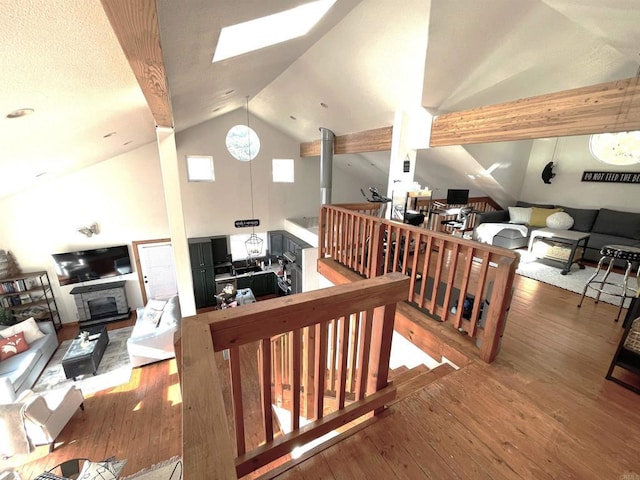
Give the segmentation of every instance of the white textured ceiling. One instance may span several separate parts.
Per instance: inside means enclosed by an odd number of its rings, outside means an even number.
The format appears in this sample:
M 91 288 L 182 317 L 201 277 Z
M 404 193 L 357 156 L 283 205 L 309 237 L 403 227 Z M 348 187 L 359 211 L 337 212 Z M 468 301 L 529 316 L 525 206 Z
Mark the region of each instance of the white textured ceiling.
M 395 110 L 421 103 L 432 112 L 457 110 L 633 76 L 638 69 L 640 44 L 640 1 L 631 0 L 340 0 L 308 36 L 212 65 L 211 60 L 220 27 L 304 3 L 300 0 L 157 0 L 162 48 L 177 131 L 242 107 L 248 94 L 251 98 L 251 112 L 300 141 L 317 140 L 319 126 L 341 134 L 392 125 Z M 0 110 L 0 197 L 31 184 L 37 174 L 59 175 L 131 150 L 155 139 L 154 122 L 98 0 L 3 0 L 0 4 L 1 51 Z M 465 174 L 486 169 L 497 156 L 525 157 L 531 143 L 507 142 L 483 151 L 483 146 L 420 151 L 417 178 L 446 181 L 467 182 Z M 339 168 L 359 168 L 353 172 L 372 184 L 386 184 L 383 159 L 364 156 L 357 158 L 335 156 Z M 499 171 L 488 181 L 469 180 L 469 187 L 508 197 L 512 193 L 501 187 Z M 12 109 L 34 107 L 36 114 L 10 121 L 4 117 Z
M 98 1 L 40 0 L 3 0 L 0 4 L 0 30 L 3 34 L 0 52 L 0 166 L 0 196 L 8 195 L 35 181 L 36 175 L 44 173 L 53 176 L 81 168 L 155 140 L 154 123 L 144 98 Z M 19 108 L 34 108 L 35 114 L 15 119 L 6 119 L 8 113 Z M 111 131 L 116 134 L 104 139 Z

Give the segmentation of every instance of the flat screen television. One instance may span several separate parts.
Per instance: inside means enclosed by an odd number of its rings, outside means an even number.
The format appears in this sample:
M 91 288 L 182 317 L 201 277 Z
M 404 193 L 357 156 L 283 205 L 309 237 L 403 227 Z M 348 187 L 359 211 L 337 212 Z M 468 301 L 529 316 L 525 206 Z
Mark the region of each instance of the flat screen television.
M 52 255 L 55 263 L 57 277 L 60 285 L 66 285 L 122 275 L 131 273 L 132 269 L 128 246 L 123 245 L 87 250 L 54 254 Z
M 469 198 L 469 189 L 448 189 L 447 194 L 447 205 L 467 205 Z

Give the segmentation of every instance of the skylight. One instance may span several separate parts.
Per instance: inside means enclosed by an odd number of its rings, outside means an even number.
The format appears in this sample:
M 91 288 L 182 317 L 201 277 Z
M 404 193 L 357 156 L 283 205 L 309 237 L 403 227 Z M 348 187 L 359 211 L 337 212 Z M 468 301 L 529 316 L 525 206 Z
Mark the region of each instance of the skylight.
M 312 2 L 281 12 L 223 28 L 220 34 L 212 62 L 213 63 L 279 43 L 304 35 L 317 23 L 337 0 L 317 0 Z

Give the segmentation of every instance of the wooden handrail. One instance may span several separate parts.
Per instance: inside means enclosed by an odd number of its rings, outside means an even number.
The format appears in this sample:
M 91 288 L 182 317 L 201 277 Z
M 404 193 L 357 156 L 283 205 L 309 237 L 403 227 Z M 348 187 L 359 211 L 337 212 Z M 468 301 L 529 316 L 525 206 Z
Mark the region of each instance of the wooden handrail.
M 395 394 L 395 388 L 388 384 L 389 360 L 396 304 L 407 296 L 410 279 L 399 273 L 391 273 L 362 281 L 270 300 L 237 308 L 214 311 L 184 319 L 182 323 L 183 381 L 183 446 L 185 480 L 204 478 L 238 478 L 288 453 L 296 446 L 316 438 L 369 412 L 379 413 Z M 264 443 L 256 449 L 247 451 L 240 359 L 242 346 L 256 341 L 260 343 L 259 358 Z M 271 391 L 272 339 L 279 335 L 290 335 L 288 362 L 291 387 L 291 415 L 292 431 L 274 439 L 271 414 L 272 400 Z M 301 403 L 300 399 L 302 354 L 301 331 L 308 328 L 315 332 L 314 364 L 307 368 L 314 373 L 314 403 L 310 408 L 316 420 L 300 428 Z M 326 327 L 332 320 L 338 325 L 339 363 L 336 379 L 338 409 L 326 416 L 322 410 L 327 347 Z M 214 353 L 229 349 L 229 368 L 235 431 L 235 443 L 228 432 Z M 348 375 L 357 376 L 358 393 L 354 403 L 346 401 Z M 359 317 L 364 339 L 357 338 L 350 342 L 350 333 L 355 317 Z M 232 443 L 239 457 L 235 460 L 235 472 L 231 475 L 229 459 L 233 465 Z M 358 356 L 358 371 L 353 373 L 349 358 Z M 366 341 L 367 347 L 357 353 L 349 350 L 356 346 L 362 346 Z M 193 446 L 198 441 L 207 447 Z M 201 388 L 205 380 L 208 388 Z

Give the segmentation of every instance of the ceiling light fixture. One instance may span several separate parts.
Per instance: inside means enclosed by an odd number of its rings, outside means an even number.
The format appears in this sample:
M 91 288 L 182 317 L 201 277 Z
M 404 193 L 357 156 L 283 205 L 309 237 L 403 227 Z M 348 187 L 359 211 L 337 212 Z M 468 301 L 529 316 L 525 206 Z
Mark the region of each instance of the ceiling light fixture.
M 222 28 L 213 58 L 212 63 L 220 61 L 263 48 L 305 35 L 324 15 L 332 6 L 336 0 L 317 0 L 285 11 Z
M 618 166 L 631 165 L 636 163 L 640 163 L 640 131 L 631 131 L 629 132 L 605 133 L 591 135 L 589 142 L 589 147 L 592 155 L 598 160 L 605 163 Z
M 30 108 L 24 108 L 22 109 L 18 109 L 11 112 L 6 115 L 6 118 L 11 119 L 13 119 L 23 117 L 34 113 L 34 109 Z

